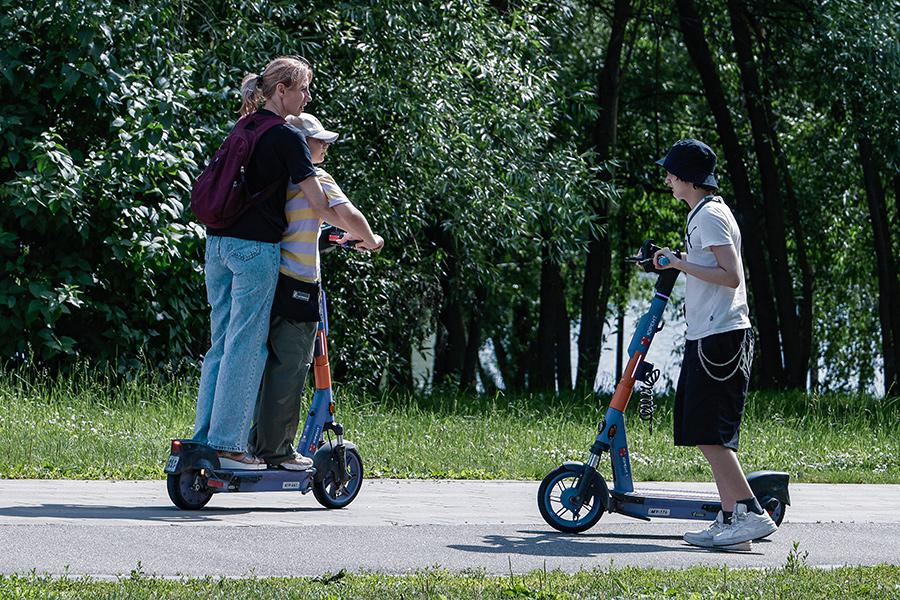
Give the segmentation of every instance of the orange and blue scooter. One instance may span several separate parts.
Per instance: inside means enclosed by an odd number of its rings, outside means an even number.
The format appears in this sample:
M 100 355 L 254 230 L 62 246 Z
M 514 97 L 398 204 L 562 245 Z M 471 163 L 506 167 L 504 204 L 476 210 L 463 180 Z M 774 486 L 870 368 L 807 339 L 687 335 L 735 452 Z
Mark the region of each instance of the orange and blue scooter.
M 633 482 L 624 416 L 636 382 L 642 382 L 640 415 L 652 419 L 653 407 L 652 386 L 659 377 L 659 371 L 645 359 L 655 334 L 661 329 L 662 316 L 680 271 L 673 269 L 656 269 L 652 259 L 659 248 L 648 239 L 642 246 L 640 255 L 629 260 L 638 263 L 644 270 L 658 275 L 653 299 L 649 311 L 642 316 L 629 347 L 629 360 L 612 398 L 605 416 L 598 425 L 598 432 L 585 462 L 566 462 L 549 473 L 540 484 L 537 497 L 539 510 L 544 519 L 551 527 L 566 533 L 582 532 L 594 526 L 606 511 L 640 519 L 663 518 L 714 520 L 722 507 L 718 495 L 687 492 L 636 490 Z M 788 491 L 789 474 L 783 472 L 757 471 L 747 475 L 747 480 L 755 496 L 777 525 L 781 524 L 790 501 Z M 613 476 L 612 490 L 597 468 L 605 452 L 609 455 Z
M 332 392 L 327 342 L 328 324 L 325 291 L 320 296 L 320 319 L 315 341 L 313 367 L 315 390 L 309 411 L 296 449 L 298 453 L 313 459 L 313 467 L 306 471 L 294 471 L 277 468 L 262 470 L 235 470 L 221 468 L 215 449 L 196 441 L 181 439 L 172 440 L 168 459 L 165 466 L 168 494 L 174 504 L 183 510 L 198 510 L 205 506 L 215 493 L 287 491 L 305 494 L 312 491 L 317 501 L 326 508 L 341 508 L 350 504 L 360 491 L 363 478 L 363 463 L 356 446 L 343 438 L 344 427 L 335 421 L 335 402 Z M 342 232 L 333 229 L 323 232 L 323 238 L 333 245 L 338 241 Z

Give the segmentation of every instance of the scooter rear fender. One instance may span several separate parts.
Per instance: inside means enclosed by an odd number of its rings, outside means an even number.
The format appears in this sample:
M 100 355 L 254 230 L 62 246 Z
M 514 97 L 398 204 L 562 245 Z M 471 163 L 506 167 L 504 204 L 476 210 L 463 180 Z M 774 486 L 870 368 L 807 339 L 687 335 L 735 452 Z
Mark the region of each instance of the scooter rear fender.
M 216 450 L 204 444 L 190 440 L 180 440 L 181 444 L 181 450 L 178 454 L 179 460 L 174 472 L 169 474 L 179 474 L 186 471 L 205 469 L 214 471 L 220 469 L 220 464 Z
M 766 497 L 773 497 L 778 499 L 786 505 L 791 505 L 788 492 L 789 474 L 785 472 L 771 471 L 757 471 L 747 474 L 747 480 L 755 496 L 759 499 Z

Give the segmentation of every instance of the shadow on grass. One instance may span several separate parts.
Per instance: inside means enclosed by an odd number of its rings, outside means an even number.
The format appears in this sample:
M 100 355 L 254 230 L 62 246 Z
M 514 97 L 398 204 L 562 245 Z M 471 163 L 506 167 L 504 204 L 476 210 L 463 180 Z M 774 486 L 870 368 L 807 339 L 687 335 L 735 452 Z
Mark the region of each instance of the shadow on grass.
M 713 553 L 730 554 L 730 552 L 718 549 L 708 549 L 691 546 L 683 542 L 681 535 L 623 534 L 583 534 L 575 535 L 551 532 L 519 530 L 520 536 L 496 535 L 485 536 L 481 545 L 453 544 L 446 547 L 466 552 L 486 554 L 515 554 L 531 556 L 565 557 L 582 558 L 598 556 L 610 556 L 618 554 L 633 554 L 663 552 L 670 552 L 694 554 L 708 554 Z M 638 540 L 658 540 L 669 544 L 638 543 Z M 759 555 L 763 553 L 750 551 L 738 553 L 742 555 Z M 609 538 L 622 541 L 604 541 Z M 672 541 L 679 545 L 671 545 Z

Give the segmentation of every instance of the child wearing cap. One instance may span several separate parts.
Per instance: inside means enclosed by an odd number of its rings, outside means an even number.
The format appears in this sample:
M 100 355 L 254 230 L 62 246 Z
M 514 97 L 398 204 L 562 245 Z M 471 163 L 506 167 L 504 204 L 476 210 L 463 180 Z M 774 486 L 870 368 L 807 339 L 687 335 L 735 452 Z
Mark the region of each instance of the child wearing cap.
M 682 256 L 677 258 L 669 248 L 661 248 L 653 258 L 657 269 L 675 268 L 686 273 L 685 312 L 687 328 L 684 358 L 676 390 L 674 413 L 674 438 L 676 446 L 698 446 L 711 466 L 722 505 L 716 520 L 704 530 L 684 533 L 684 541 L 701 547 L 726 547 L 744 543 L 770 535 L 778 528 L 755 498 L 748 484 L 737 456 L 739 432 L 749 380 L 753 343 L 741 253 L 741 232 L 731 211 L 720 196 L 714 195 L 718 185 L 715 175 L 716 155 L 709 146 L 697 140 L 685 139 L 674 144 L 665 157 L 655 162 L 667 170 L 665 181 L 675 197 L 686 202 L 689 208 Z M 658 260 L 664 256 L 669 260 L 665 267 Z
M 268 341 L 268 353 L 249 441 L 255 454 L 269 465 L 292 470 L 305 470 L 312 466 L 312 460 L 297 453 L 293 446 L 299 423 L 300 404 L 313 352 L 319 316 L 320 281 L 319 232 L 323 222 L 312 209 L 303 191 L 291 183 L 288 187 L 285 211 L 288 223 L 280 244 L 280 270 L 274 298 Z M 366 218 L 350 201 L 329 173 L 317 166 L 316 174 L 328 203 L 335 216 L 329 223 L 348 231 L 347 240 L 361 240 L 355 247 L 359 249 L 379 251 L 384 243 L 381 237 L 373 233 Z M 313 165 L 320 165 L 324 160 L 328 146 L 338 138 L 338 133 L 326 130 L 315 116 L 306 113 L 286 117 L 287 122 L 305 137 Z

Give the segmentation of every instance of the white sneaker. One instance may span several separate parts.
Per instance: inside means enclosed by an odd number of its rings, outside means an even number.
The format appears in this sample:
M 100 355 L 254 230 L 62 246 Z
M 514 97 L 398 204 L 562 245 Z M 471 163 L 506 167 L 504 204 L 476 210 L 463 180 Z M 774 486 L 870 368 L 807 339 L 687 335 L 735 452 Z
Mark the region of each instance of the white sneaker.
M 278 464 L 278 466 L 288 470 L 297 471 L 304 471 L 310 469 L 313 465 L 313 460 L 297 453 L 295 453 L 294 457 Z
M 724 527 L 722 531 L 715 535 L 712 542 L 713 546 L 730 546 L 766 537 L 777 531 L 777 526 L 765 511 L 761 515 L 749 511 L 744 504 L 736 504 L 731 523 Z
M 218 451 L 218 456 L 221 469 L 238 470 L 262 470 L 266 468 L 265 462 L 252 454 L 248 453 L 229 452 L 225 451 Z
M 683 536 L 684 541 L 695 546 L 706 547 L 713 547 L 713 538 L 725 528 L 723 511 L 719 511 L 716 518 L 706 529 L 698 531 L 692 531 L 686 532 Z

